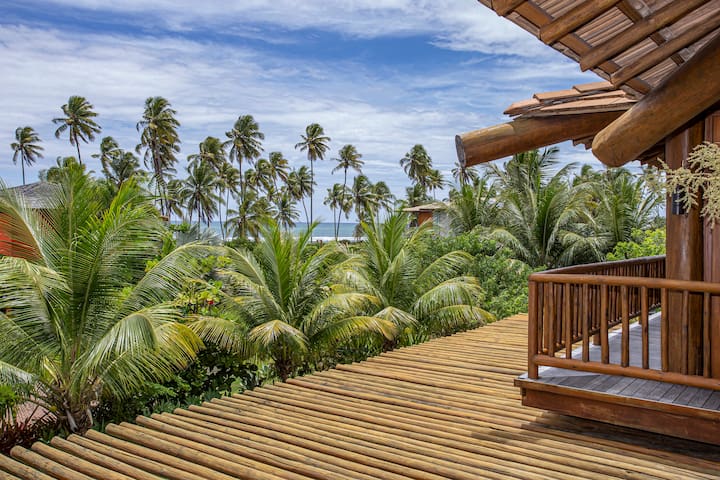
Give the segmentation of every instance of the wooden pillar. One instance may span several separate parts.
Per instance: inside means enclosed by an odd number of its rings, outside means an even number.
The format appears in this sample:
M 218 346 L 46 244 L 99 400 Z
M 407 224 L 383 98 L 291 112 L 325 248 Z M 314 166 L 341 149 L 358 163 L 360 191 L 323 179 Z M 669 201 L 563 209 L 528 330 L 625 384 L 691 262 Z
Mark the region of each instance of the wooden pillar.
M 666 312 L 668 322 L 668 371 L 692 374 L 702 374 L 702 297 L 694 296 L 684 299 L 682 292 L 668 292 Z M 672 214 L 672 196 L 668 194 L 666 211 L 667 221 L 667 240 L 666 275 L 668 279 L 689 280 L 698 281 L 703 280 L 703 223 L 699 213 L 701 208 L 692 208 L 683 214 Z M 704 140 L 704 120 L 692 123 L 686 128 L 666 138 L 665 149 L 666 162 L 672 170 L 686 165 L 687 158 L 692 149 Z
M 704 281 L 720 283 L 720 225 L 715 224 L 713 229 L 707 220 L 704 224 Z M 709 337 L 712 345 L 716 346 L 710 353 L 710 375 L 715 378 L 720 378 L 720 298 L 716 297 L 712 299 Z M 706 117 L 705 124 L 705 140 L 720 144 L 720 111 L 715 111 Z

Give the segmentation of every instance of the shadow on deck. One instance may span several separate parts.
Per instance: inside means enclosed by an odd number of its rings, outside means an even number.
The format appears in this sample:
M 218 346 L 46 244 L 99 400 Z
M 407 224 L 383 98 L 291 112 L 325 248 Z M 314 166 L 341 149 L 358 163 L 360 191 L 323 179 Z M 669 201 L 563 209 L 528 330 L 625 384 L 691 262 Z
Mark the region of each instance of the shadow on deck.
M 229 479 L 234 478 L 281 479 L 489 479 L 672 478 L 718 478 L 720 474 L 720 448 L 546 412 L 520 405 L 520 393 L 512 381 L 527 369 L 527 316 L 515 316 L 483 328 L 384 354 L 369 360 L 296 379 L 171 413 L 138 418 L 136 424 L 109 425 L 106 435 L 97 432 L 52 441 L 50 445 L 38 443 L 30 450 L 15 448 L 12 459 L 0 456 L 0 478 L 47 479 L 56 478 L 79 479 Z

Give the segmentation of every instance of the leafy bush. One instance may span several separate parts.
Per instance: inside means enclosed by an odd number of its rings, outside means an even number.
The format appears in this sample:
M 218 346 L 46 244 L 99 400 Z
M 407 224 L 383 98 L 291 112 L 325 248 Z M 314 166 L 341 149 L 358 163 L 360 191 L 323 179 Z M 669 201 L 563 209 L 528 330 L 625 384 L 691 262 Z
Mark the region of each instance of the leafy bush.
M 474 259 L 467 274 L 479 278 L 484 294 L 483 307 L 499 319 L 518 313 L 527 312 L 528 284 L 528 277 L 532 270 L 529 266 L 518 260 L 514 259 L 511 251 L 501 247 L 498 242 L 482 237 L 477 229 L 473 231 L 455 236 L 446 237 L 437 235 L 430 236 L 419 246 L 419 251 L 423 264 L 428 264 L 440 256 L 451 251 L 458 250 L 469 253 Z
M 664 255 L 666 251 L 666 232 L 664 228 L 659 228 L 654 230 L 643 230 L 635 229 L 632 233 L 632 241 L 626 242 L 621 242 L 616 245 L 612 252 L 607 254 L 607 260 L 619 260 L 659 255 Z

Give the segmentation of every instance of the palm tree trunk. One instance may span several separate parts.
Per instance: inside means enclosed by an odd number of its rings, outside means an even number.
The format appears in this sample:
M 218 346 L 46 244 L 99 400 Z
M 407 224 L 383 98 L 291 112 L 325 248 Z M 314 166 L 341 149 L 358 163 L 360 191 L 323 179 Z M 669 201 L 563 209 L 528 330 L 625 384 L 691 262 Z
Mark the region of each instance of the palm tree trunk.
M 314 185 L 314 162 L 311 158 L 310 164 L 311 162 L 311 181 L 310 204 L 310 221 L 308 225 L 306 226 L 309 228 L 313 221 L 313 207 Z M 312 241 L 312 237 L 311 235 L 311 239 Z
M 226 210 L 225 216 L 225 220 L 227 223 L 228 219 L 229 200 L 230 192 L 230 188 L 226 189 L 226 193 L 225 212 Z M 224 224 L 223 227 L 224 229 Z
M 21 161 L 22 179 L 23 185 L 27 184 L 26 183 L 24 166 L 25 164 L 25 158 L 23 154 L 21 157 Z
M 308 227 L 309 229 L 310 221 L 308 216 L 308 212 L 304 198 L 303 196 L 301 199 L 302 206 L 303 204 L 303 209 L 305 214 L 306 222 L 306 227 Z
M 81 158 L 80 152 L 78 138 L 77 140 L 77 135 L 73 135 L 75 144 L 76 146 L 78 157 L 78 161 L 80 164 L 81 165 L 83 164 Z
M 338 215 L 338 222 L 336 230 L 336 241 L 339 235 L 339 228 L 340 218 L 343 211 L 345 207 L 345 195 L 347 180 L 347 168 L 344 168 L 344 180 L 342 193 L 341 198 L 341 203 Z
M 225 239 L 225 231 L 224 226 L 222 220 L 222 190 L 218 188 L 218 216 L 220 224 L 220 225 L 221 234 L 224 242 Z

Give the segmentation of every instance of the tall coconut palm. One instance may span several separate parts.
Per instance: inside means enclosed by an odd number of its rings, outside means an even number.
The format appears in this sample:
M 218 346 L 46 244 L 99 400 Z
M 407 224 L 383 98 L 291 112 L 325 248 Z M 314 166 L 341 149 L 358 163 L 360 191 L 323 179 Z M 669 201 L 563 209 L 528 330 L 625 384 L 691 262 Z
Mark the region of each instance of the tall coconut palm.
M 475 183 L 478 179 L 479 175 L 476 169 L 472 166 L 468 166 L 464 163 L 461 163 L 457 160 L 455 166 L 452 170 L 453 177 L 462 189 L 466 185 L 470 185 Z
M 295 203 L 290 194 L 285 188 L 282 191 L 275 195 L 275 202 L 274 200 L 275 212 L 274 219 L 277 224 L 287 231 L 295 227 L 300 215 Z
M 379 210 L 384 209 L 388 215 L 390 214 L 396 199 L 385 182 L 380 181 L 373 184 L 372 188 L 372 192 L 375 198 L 375 204 L 376 208 L 373 216 L 377 218 L 379 217 Z
M 255 169 L 257 176 L 257 185 L 267 193 L 270 195 L 274 192 L 276 183 L 272 166 L 270 162 L 266 159 L 259 159 L 256 164 Z
M 217 206 L 216 210 L 219 216 L 221 215 L 221 208 L 223 200 L 223 183 L 221 178 L 220 171 L 227 162 L 226 154 L 223 143 L 217 137 L 208 136 L 198 146 L 198 153 L 189 155 L 188 158 L 191 167 L 197 163 L 204 163 L 209 166 L 216 177 L 215 186 L 217 193 Z M 222 234 L 224 238 L 224 228 L 222 228 L 222 218 L 220 218 Z
M 139 176 L 144 176 L 145 172 L 140 169 L 140 161 L 132 152 L 122 151 L 121 153 L 110 160 L 106 167 L 106 179 L 118 190 L 126 181 Z
M 292 198 L 296 201 L 300 201 L 303 205 L 303 209 L 305 213 L 306 223 L 309 227 L 310 223 L 307 209 L 306 207 L 305 198 L 311 195 L 312 190 L 315 183 L 306 165 L 297 170 L 292 170 L 288 176 L 287 186 Z
M 15 141 L 10 146 L 13 151 L 13 164 L 20 160 L 22 173 L 22 180 L 24 186 L 25 184 L 25 165 L 29 167 L 39 158 L 43 157 L 41 152 L 45 149 L 39 145 L 40 139 L 38 135 L 31 126 L 19 127 L 15 130 Z
M 359 222 L 367 222 L 376 210 L 377 204 L 377 200 L 374 194 L 373 185 L 367 176 L 363 175 L 359 175 L 354 178 L 352 187 L 349 189 L 352 196 L 352 203 Z
M 225 221 L 223 221 L 220 217 L 221 227 L 221 232 L 224 240 L 225 239 L 226 233 L 225 222 L 228 218 L 228 215 L 230 196 L 238 194 L 238 189 L 240 185 L 240 177 L 239 170 L 234 167 L 231 163 L 226 162 L 221 165 L 218 173 L 219 177 L 218 179 L 221 185 L 221 189 L 225 196 Z
M 433 198 L 436 198 L 436 190 L 441 189 L 447 184 L 441 172 L 437 169 L 431 169 L 427 175 L 426 183 L 426 187 L 433 192 Z
M 13 237 L 24 244 L 23 258 L 3 255 L 0 259 L 0 377 L 5 384 L 22 385 L 31 393 L 26 400 L 51 411 L 67 430 L 83 432 L 93 425 L 93 410 L 109 402 L 120 402 L 144 390 L 150 382 L 164 382 L 191 361 L 202 344 L 198 336 L 179 321 L 183 315 L 173 302 L 186 283 L 200 274 L 194 260 L 211 253 L 207 248 L 190 245 L 176 250 L 148 268 L 148 261 L 157 257 L 162 246 L 165 229 L 153 206 L 133 181 L 125 182 L 108 206 L 101 205 L 99 185 L 75 167 L 58 172 L 59 189 L 49 200 L 56 206 L 40 213 L 27 207 L 24 201 L 7 190 L 0 193 L 0 214 L 9 217 Z
M 555 148 L 543 152 L 533 151 L 516 155 L 501 168 L 494 165 L 490 167 L 500 189 L 502 208 L 501 226 L 493 231 L 491 235 L 512 249 L 519 258 L 533 267 L 545 266 L 550 268 L 601 259 L 603 242 L 602 237 L 594 232 L 594 220 L 590 214 L 587 190 L 581 186 L 572 186 L 567 177 L 573 165 L 568 165 L 553 174 Z
M 190 223 L 192 223 L 193 211 L 197 211 L 198 217 L 197 221 L 198 233 L 200 229 L 200 224 L 203 220 L 208 227 L 214 216 L 217 211 L 217 207 L 219 196 L 216 192 L 218 180 L 212 167 L 207 162 L 198 162 L 187 166 L 188 176 L 183 185 L 181 192 L 181 196 L 189 211 Z
M 432 160 L 423 146 L 419 144 L 415 144 L 412 148 L 400 161 L 400 164 L 414 185 L 420 185 L 423 191 L 427 192 L 428 186 L 428 177 L 432 170 Z
M 386 349 L 394 346 L 406 333 L 414 331 L 419 333 L 438 332 L 448 333 L 460 328 L 477 325 L 492 317 L 480 307 L 482 292 L 477 278 L 462 275 L 473 259 L 469 254 L 459 251 L 454 251 L 442 256 L 429 265 L 422 265 L 415 249 L 428 229 L 427 223 L 408 234 L 409 217 L 405 214 L 394 214 L 384 222 L 361 223 L 366 240 L 361 245 L 361 252 L 339 266 L 336 273 L 349 296 L 358 295 L 354 302 L 348 304 L 362 307 L 344 309 L 343 313 L 351 318 L 373 319 L 379 322 L 390 322 L 394 328 L 382 330 L 386 340 Z
M 241 195 L 245 196 L 245 186 L 242 165 L 243 160 L 247 160 L 250 165 L 260 156 L 263 150 L 262 141 L 265 138 L 263 133 L 259 130 L 259 126 L 252 115 L 244 115 L 238 117 L 231 130 L 225 133 L 229 140 L 225 142 L 225 146 L 230 146 L 230 158 L 238 163 L 238 169 L 240 174 L 241 184 Z
M 270 152 L 268 159 L 270 172 L 271 172 L 275 189 L 277 192 L 278 188 L 277 182 L 280 180 L 286 184 L 290 170 L 288 161 L 280 151 Z
M 103 170 L 103 174 L 108 178 L 108 167 L 112 160 L 122 153 L 122 151 L 116 140 L 111 136 L 107 136 L 102 138 L 100 146 L 100 152 L 96 154 L 91 154 L 92 158 L 99 159 Z
M 158 96 L 146 98 L 143 120 L 137 123 L 136 128 L 141 134 L 140 142 L 135 149 L 139 153 L 145 148 L 144 159 L 146 167 L 150 168 L 160 204 L 161 211 L 164 215 L 168 214 L 167 207 L 168 200 L 166 187 L 168 176 L 176 171 L 174 167 L 177 161 L 176 155 L 180 150 L 180 141 L 178 131 L 180 124 L 175 116 L 177 112 L 171 108 L 170 102 L 164 98 Z
M 61 134 L 68 130 L 70 143 L 77 148 L 78 162 L 82 164 L 79 145 L 80 140 L 86 143 L 95 139 L 95 134 L 100 133 L 102 128 L 93 120 L 98 114 L 93 111 L 93 105 L 85 98 L 81 96 L 71 96 L 66 104 L 61 107 L 64 117 L 55 118 L 52 120 L 54 124 L 59 125 L 55 132 L 55 137 L 60 138 Z
M 343 257 L 343 253 L 333 241 L 316 250 L 311 245 L 310 239 L 315 223 L 296 238 L 275 224 L 263 229 L 261 244 L 252 252 L 240 250 L 229 253 L 229 266 L 220 272 L 229 297 L 221 302 L 221 307 L 233 312 L 234 321 L 210 319 L 197 321 L 192 328 L 205 336 L 239 348 L 248 340 L 258 353 L 272 360 L 277 375 L 284 381 L 304 366 L 312 365 L 317 356 L 334 350 L 361 334 L 393 328 L 388 320 L 350 317 L 340 318 L 335 314 L 339 308 L 349 305 L 360 308 L 366 301 L 359 295 L 335 294 L 330 286 L 330 277 L 334 267 Z
M 272 220 L 272 206 L 266 197 L 260 197 L 255 190 L 247 190 L 245 196 L 237 199 L 238 203 L 237 209 L 230 209 L 225 223 L 225 227 L 229 235 L 234 237 L 245 238 L 251 237 L 256 240 L 259 238 L 260 228 Z
M 333 213 L 333 217 L 335 238 L 337 241 L 339 230 L 340 218 L 342 214 L 350 211 L 351 207 L 351 192 L 348 192 L 346 187 L 338 183 L 335 183 L 332 188 L 327 189 L 328 194 L 324 201 L 324 205 L 329 206 Z M 337 213 L 337 221 L 336 218 L 336 211 Z
M 294 148 L 307 152 L 307 156 L 310 163 L 310 176 L 311 180 L 310 187 L 310 212 L 309 223 L 313 223 L 313 201 L 315 180 L 314 179 L 314 160 L 323 160 L 325 155 L 329 148 L 330 137 L 326 136 L 323 127 L 316 123 L 312 123 L 306 127 L 305 134 L 301 136 L 302 141 L 296 144 Z
M 335 159 L 339 164 L 332 170 L 332 173 L 342 170 L 344 175 L 344 178 L 341 191 L 343 195 L 347 189 L 347 175 L 349 168 L 354 170 L 359 174 L 363 173 L 361 170 L 364 163 L 361 159 L 362 155 L 358 153 L 355 145 L 347 144 L 340 149 L 339 153 L 339 157 Z M 335 235 L 337 239 L 340 220 L 340 212 L 339 210 L 335 231 Z M 343 197 L 340 202 L 340 206 L 345 204 L 345 198 Z

